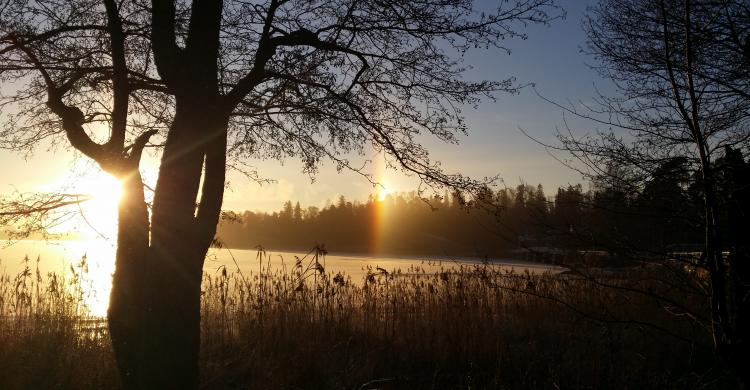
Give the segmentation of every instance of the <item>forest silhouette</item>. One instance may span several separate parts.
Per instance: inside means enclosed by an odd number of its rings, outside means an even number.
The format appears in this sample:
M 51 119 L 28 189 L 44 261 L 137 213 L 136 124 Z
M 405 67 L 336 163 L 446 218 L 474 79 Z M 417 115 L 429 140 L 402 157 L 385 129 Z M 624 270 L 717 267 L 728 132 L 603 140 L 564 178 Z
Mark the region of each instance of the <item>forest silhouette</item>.
M 439 256 L 510 257 L 517 256 L 520 250 L 555 250 L 561 254 L 587 250 L 606 251 L 613 265 L 623 258 L 664 259 L 665 253 L 695 251 L 702 239 L 700 178 L 689 170 L 686 160 L 678 158 L 663 162 L 654 175 L 639 184 L 627 176 L 628 172 L 614 170 L 585 186 L 578 184 L 558 188 L 553 196 L 546 194 L 542 185 L 520 184 L 514 188 L 488 189 L 477 199 L 467 201 L 455 193 L 423 198 L 414 192 L 389 195 L 382 200 L 371 195 L 366 201 L 350 201 L 343 196 L 321 208 L 286 201 L 278 212 L 230 212 L 225 214 L 217 234 L 223 245 L 234 248 L 253 248 L 257 246 L 277 250 L 306 250 L 315 245 L 323 245 L 334 252 L 380 255 L 426 255 Z M 728 165 L 723 158 L 715 162 L 718 172 L 726 171 Z M 740 156 L 738 164 L 747 169 L 748 165 Z M 726 201 L 726 191 L 723 187 L 720 192 Z

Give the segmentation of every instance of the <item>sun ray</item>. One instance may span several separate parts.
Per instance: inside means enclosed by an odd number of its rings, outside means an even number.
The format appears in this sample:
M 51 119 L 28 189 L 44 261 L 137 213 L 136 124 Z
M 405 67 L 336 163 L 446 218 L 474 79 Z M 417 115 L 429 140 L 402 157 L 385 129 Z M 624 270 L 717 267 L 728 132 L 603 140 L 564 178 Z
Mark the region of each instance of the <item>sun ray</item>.
M 392 186 L 388 178 L 387 165 L 386 161 L 382 153 L 378 153 L 374 161 L 375 195 L 372 199 L 373 203 L 373 208 L 374 218 L 372 218 L 373 223 L 370 250 L 373 254 L 379 253 L 382 247 L 384 237 L 385 225 L 388 211 L 386 206 L 388 197 L 393 191 Z

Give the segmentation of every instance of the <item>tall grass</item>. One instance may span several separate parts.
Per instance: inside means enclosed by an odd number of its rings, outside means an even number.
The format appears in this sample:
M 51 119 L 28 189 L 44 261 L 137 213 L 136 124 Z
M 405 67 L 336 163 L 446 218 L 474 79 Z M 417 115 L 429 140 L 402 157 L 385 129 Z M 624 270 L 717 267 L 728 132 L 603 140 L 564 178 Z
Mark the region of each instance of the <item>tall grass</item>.
M 642 269 L 626 278 L 609 276 L 593 279 L 578 276 L 517 274 L 488 265 L 446 267 L 439 272 L 427 273 L 420 264 L 405 270 L 369 269 L 365 280 L 352 280 L 345 275 L 326 272 L 324 253 L 316 249 L 305 257 L 292 259 L 280 268 L 272 269 L 266 253 L 258 251 L 258 268 L 252 272 L 223 269 L 204 277 L 202 304 L 202 381 L 205 388 L 249 388 L 253 389 L 484 388 L 693 388 L 722 385 L 722 377 L 710 369 L 714 363 L 707 334 L 694 317 L 678 310 L 688 307 L 700 315 L 705 309 L 704 297 L 675 288 L 675 282 L 650 277 L 656 270 Z M 106 332 L 92 324 L 81 304 L 82 278 L 34 274 L 29 266 L 21 275 L 1 278 L 0 291 L 0 388 L 116 388 L 117 377 Z
M 116 388 L 119 383 L 106 332 L 106 325 L 101 318 L 91 317 L 85 303 L 92 290 L 90 281 L 85 277 L 88 270 L 85 256 L 65 274 L 49 273 L 43 276 L 38 267 L 39 258 L 33 263 L 27 256 L 23 261 L 23 270 L 16 275 L 0 275 L 0 389 Z

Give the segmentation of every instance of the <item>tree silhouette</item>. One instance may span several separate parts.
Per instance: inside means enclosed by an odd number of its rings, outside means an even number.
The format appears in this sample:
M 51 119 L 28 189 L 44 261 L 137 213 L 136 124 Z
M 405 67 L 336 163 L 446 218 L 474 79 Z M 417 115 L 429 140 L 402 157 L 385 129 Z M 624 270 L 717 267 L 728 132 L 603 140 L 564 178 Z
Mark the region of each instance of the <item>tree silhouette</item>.
M 703 229 L 703 254 L 710 278 L 711 326 L 718 354 L 746 384 L 750 381 L 744 368 L 747 352 L 748 328 L 737 327 L 737 313 L 746 312 L 748 303 L 730 299 L 728 280 L 735 278 L 746 280 L 750 275 L 732 276 L 735 272 L 745 272 L 743 267 L 727 266 L 723 252 L 727 245 L 722 233 L 725 223 L 721 192 L 733 193 L 735 189 L 722 188 L 718 181 L 720 160 L 725 150 L 748 150 L 750 137 L 747 128 L 750 110 L 748 67 L 750 32 L 747 3 L 742 1 L 661 0 L 603 0 L 590 10 L 584 25 L 589 41 L 585 50 L 596 59 L 596 69 L 618 87 L 616 96 L 599 96 L 598 105 L 589 105 L 587 112 L 565 107 L 568 112 L 596 121 L 609 127 L 609 131 L 578 137 L 571 132 L 560 137 L 564 148 L 581 163 L 586 174 L 609 183 L 611 189 L 620 186 L 632 193 L 641 193 L 639 213 L 651 213 L 651 217 L 639 218 L 639 222 L 649 224 L 642 232 L 644 249 L 675 240 L 661 234 L 676 233 L 674 227 L 665 225 L 691 216 L 691 205 L 681 208 L 675 206 L 676 202 L 689 202 L 684 185 L 687 177 L 694 173 L 692 184 L 701 204 L 700 224 Z
M 426 184 L 473 191 L 483 185 L 468 178 L 443 172 L 417 140 L 424 133 L 450 143 L 466 128 L 459 108 L 515 87 L 513 80 L 466 82 L 460 55 L 475 47 L 499 47 L 504 39 L 524 36 L 516 30 L 530 23 L 545 23 L 560 15 L 552 0 L 518 0 L 481 13 L 470 1 L 308 1 L 272 0 L 257 2 L 206 0 L 184 1 L 45 0 L 4 2 L 0 11 L 0 74 L 6 84 L 1 104 L 5 114 L 1 141 L 4 148 L 31 150 L 43 139 L 65 142 L 123 181 L 124 195 L 120 205 L 115 274 L 108 317 L 111 339 L 126 388 L 198 388 L 200 282 L 204 257 L 213 239 L 221 209 L 227 166 L 242 167 L 250 159 L 300 158 L 307 173 L 314 173 L 320 160 L 331 159 L 339 168 L 356 170 L 345 156 L 371 148 L 389 155 L 397 165 Z M 139 167 L 143 149 L 150 144 L 160 149 L 161 161 L 150 214 Z

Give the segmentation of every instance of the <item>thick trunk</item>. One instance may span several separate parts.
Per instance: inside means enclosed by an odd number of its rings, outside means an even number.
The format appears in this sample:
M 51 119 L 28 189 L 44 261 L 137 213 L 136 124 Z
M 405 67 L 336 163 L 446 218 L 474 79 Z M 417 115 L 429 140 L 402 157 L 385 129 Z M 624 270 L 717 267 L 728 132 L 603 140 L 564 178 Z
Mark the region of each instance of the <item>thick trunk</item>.
M 152 248 L 150 255 L 151 264 L 149 277 L 150 281 L 148 308 L 144 319 L 143 350 L 140 357 L 144 364 L 143 380 L 142 388 L 161 389 L 198 389 L 198 366 L 200 346 L 200 290 L 201 270 L 186 270 L 175 266 L 174 258 L 195 263 L 205 255 L 205 250 L 187 242 L 182 242 L 180 246 L 160 246 L 158 251 Z
M 712 178 L 704 174 L 704 182 L 709 183 L 704 185 L 705 199 L 705 246 L 706 258 L 711 280 L 711 304 L 712 322 L 714 341 L 717 350 L 721 353 L 728 341 L 727 322 L 726 275 L 725 267 L 718 235 L 716 197 Z
M 144 293 L 148 286 L 142 276 L 148 252 L 148 214 L 143 194 L 143 188 L 140 175 L 137 169 L 123 178 L 123 194 L 119 209 L 118 238 L 116 256 L 116 264 L 108 314 L 109 326 L 113 347 L 124 385 L 129 388 L 135 387 L 141 364 L 140 354 L 141 342 L 144 333 L 143 316 Z
M 729 166 L 725 172 L 726 188 L 729 192 L 729 202 L 727 206 L 727 213 L 729 221 L 725 234 L 730 253 L 727 259 L 728 267 L 722 254 L 722 243 L 719 236 L 719 219 L 718 203 L 715 180 L 710 164 L 704 164 L 704 175 L 706 239 L 706 256 L 711 278 L 711 304 L 714 340 L 719 357 L 730 371 L 734 373 L 743 388 L 750 388 L 750 375 L 747 369 L 748 357 L 748 338 L 750 334 L 750 277 L 750 267 L 748 254 L 747 201 L 749 179 L 744 162 L 740 156 L 736 167 Z M 727 152 L 727 161 L 731 157 Z
M 727 274 L 722 252 L 722 246 L 719 238 L 718 219 L 718 204 L 715 180 L 713 169 L 705 154 L 701 154 L 701 164 L 704 196 L 705 249 L 707 265 L 709 270 L 711 285 L 711 307 L 712 331 L 715 348 L 719 359 L 730 366 L 732 365 L 730 353 L 732 337 L 732 333 L 728 304 Z
M 730 317 L 733 333 L 728 355 L 732 368 L 739 377 L 745 388 L 750 388 L 750 372 L 746 369 L 750 358 L 750 225 L 748 219 L 750 215 L 750 163 L 746 163 L 740 151 L 726 147 L 726 175 L 729 192 L 728 203 L 728 244 L 730 252 L 728 259 L 729 269 L 729 295 Z
M 198 389 L 198 365 L 200 349 L 200 290 L 203 261 L 215 233 L 224 188 L 227 116 L 217 119 L 216 111 L 207 112 L 194 106 L 185 107 L 178 102 L 176 115 L 163 152 L 152 211 L 150 235 L 145 205 L 136 213 L 132 202 L 122 205 L 116 266 L 110 312 L 110 325 L 116 357 L 122 373 L 124 385 L 129 388 L 148 389 Z M 205 162 L 205 174 L 199 207 L 196 211 L 197 198 Z
M 194 389 L 198 387 L 198 366 L 200 339 L 200 272 L 193 278 L 179 277 L 165 260 L 179 256 L 188 256 L 195 259 L 200 248 L 184 245 L 179 248 L 169 248 L 171 253 L 157 252 L 150 248 L 141 257 L 132 253 L 119 255 L 118 263 L 130 263 L 143 265 L 134 273 L 128 274 L 117 271 L 114 279 L 120 283 L 114 284 L 109 314 L 110 330 L 115 354 L 125 388 L 133 389 Z M 135 277 L 126 278 L 135 273 Z

